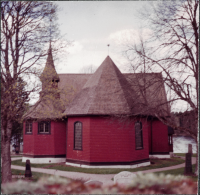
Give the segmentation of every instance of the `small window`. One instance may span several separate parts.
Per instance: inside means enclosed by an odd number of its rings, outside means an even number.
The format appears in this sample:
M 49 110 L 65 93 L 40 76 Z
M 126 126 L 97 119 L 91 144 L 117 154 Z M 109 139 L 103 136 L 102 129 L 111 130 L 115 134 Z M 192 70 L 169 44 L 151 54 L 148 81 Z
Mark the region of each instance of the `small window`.
M 135 125 L 135 135 L 136 145 L 136 149 L 143 149 L 143 138 L 142 127 L 142 123 L 140 122 L 136 122 Z
M 26 125 L 25 123 L 26 127 L 25 128 L 26 134 L 32 134 L 32 121 L 26 121 Z
M 82 123 L 80 122 L 76 122 L 74 125 L 74 149 L 77 150 L 82 150 Z
M 50 122 L 48 121 L 41 121 L 43 122 L 39 122 L 38 125 L 38 133 L 41 134 L 50 134 Z

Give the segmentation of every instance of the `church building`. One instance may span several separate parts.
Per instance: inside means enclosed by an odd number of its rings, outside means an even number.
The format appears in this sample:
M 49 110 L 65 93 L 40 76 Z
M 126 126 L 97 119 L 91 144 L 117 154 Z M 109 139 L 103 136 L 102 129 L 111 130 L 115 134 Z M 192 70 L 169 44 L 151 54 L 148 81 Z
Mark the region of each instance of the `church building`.
M 108 55 L 94 74 L 57 74 L 54 64 L 51 47 L 50 46 L 45 67 L 41 76 L 42 88 L 38 102 L 28 110 L 24 118 L 23 131 L 24 148 L 22 161 L 24 162 L 29 158 L 31 163 L 50 163 L 65 162 L 66 165 L 90 168 L 131 168 L 150 165 L 149 157 L 154 156 L 160 158 L 169 158 L 173 148 L 172 137 L 173 131 L 151 114 L 153 110 L 145 105 L 151 105 L 154 109 L 156 108 L 169 113 L 170 109 L 168 105 L 164 103 L 167 99 L 161 73 L 122 73 Z

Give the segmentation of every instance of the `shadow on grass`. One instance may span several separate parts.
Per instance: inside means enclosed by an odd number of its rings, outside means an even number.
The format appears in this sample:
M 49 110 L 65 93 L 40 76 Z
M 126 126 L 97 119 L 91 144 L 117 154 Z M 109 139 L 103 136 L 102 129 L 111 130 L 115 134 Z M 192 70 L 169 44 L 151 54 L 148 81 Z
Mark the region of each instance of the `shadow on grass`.
M 35 172 L 32 171 L 32 178 L 25 178 L 27 179 L 23 178 L 24 179 L 20 178 L 22 180 L 24 180 L 33 182 L 37 182 L 41 177 L 49 177 L 53 175 L 54 174 L 47 174 L 43 173 Z M 25 171 L 19 170 L 11 169 L 12 175 L 24 175 L 25 173 Z M 20 179 L 17 178 L 12 178 L 12 181 L 16 181 Z M 59 177 L 63 178 L 68 179 L 72 180 L 71 179 L 66 177 L 60 176 Z M 80 179 L 76 179 L 81 181 L 83 180 Z
M 48 177 L 52 175 L 48 174 L 35 172 L 32 172 L 32 178 L 19 178 L 21 179 L 19 180 L 33 181 L 31 182 L 36 182 L 42 177 Z M 12 175 L 24 175 L 25 173 L 25 171 L 19 170 L 11 169 Z M 20 179 L 16 178 L 12 178 L 12 181 L 16 181 L 18 180 Z
M 186 153 L 173 153 L 178 156 L 182 156 L 185 157 Z M 196 157 L 198 155 L 196 153 L 192 155 L 192 157 Z

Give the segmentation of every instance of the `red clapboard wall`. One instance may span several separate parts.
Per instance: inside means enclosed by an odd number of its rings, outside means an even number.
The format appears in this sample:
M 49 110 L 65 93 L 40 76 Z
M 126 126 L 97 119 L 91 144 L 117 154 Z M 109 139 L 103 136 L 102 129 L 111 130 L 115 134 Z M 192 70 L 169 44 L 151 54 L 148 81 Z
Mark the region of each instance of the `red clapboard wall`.
M 134 125 L 135 121 L 128 124 L 124 125 L 114 120 L 110 120 L 110 118 L 101 117 L 95 116 L 97 117 L 92 116 L 90 117 L 68 117 L 67 144 L 67 160 L 79 161 L 94 162 L 130 162 L 143 160 L 149 158 L 148 135 L 148 123 L 144 120 L 142 121 L 143 125 L 143 149 L 136 150 L 135 143 L 135 134 Z M 82 150 L 74 150 L 74 123 L 78 121 L 82 122 L 83 127 L 82 134 Z
M 160 121 L 158 120 L 153 120 L 152 125 L 152 153 L 159 154 L 169 153 L 168 136 L 168 127 Z
M 40 157 L 44 156 L 61 155 L 65 155 L 66 153 L 66 122 L 60 121 L 51 121 L 51 130 L 50 134 L 38 134 L 38 122 L 33 122 L 32 129 L 32 134 L 25 134 L 25 121 L 23 127 L 24 135 L 23 139 L 24 143 L 24 146 L 23 151 L 24 155 L 26 155 L 33 156 L 31 155 L 37 156 L 39 155 Z

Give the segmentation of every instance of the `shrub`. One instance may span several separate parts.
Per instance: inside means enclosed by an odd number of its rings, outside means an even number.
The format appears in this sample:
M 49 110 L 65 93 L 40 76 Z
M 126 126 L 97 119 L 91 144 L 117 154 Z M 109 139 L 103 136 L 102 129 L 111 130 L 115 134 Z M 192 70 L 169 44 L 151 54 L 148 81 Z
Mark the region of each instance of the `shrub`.
M 45 177 L 41 178 L 37 183 L 33 183 L 19 180 L 19 181 L 6 184 L 2 184 L 2 193 L 7 194 L 120 194 L 180 194 L 197 194 L 197 183 L 183 176 L 178 176 L 159 174 L 161 175 L 151 174 L 146 174 L 138 173 L 136 178 L 128 185 L 122 185 L 116 184 L 112 185 L 102 186 L 94 184 L 89 184 L 85 185 L 83 181 L 73 180 L 62 178 L 57 176 Z

